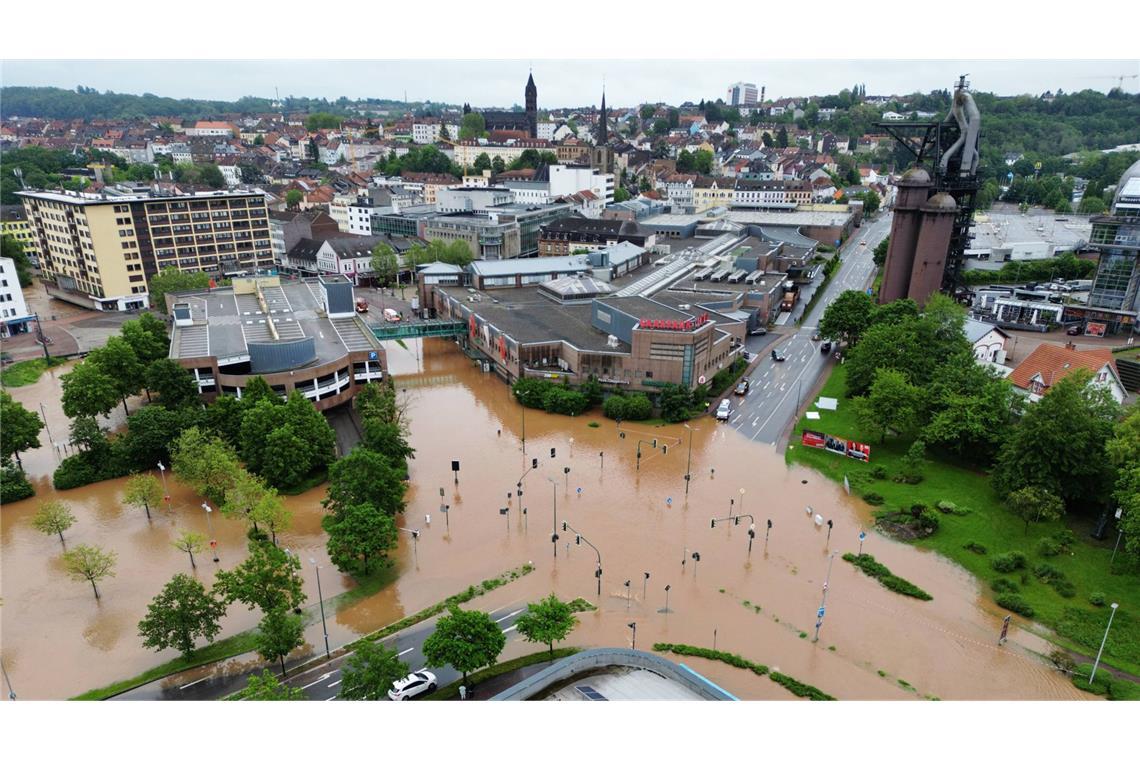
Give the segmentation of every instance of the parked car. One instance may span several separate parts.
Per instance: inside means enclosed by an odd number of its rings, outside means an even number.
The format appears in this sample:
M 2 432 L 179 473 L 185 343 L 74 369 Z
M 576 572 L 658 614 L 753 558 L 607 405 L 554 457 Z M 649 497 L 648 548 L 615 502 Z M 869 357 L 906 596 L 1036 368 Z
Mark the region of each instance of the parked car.
M 771 352 L 771 356 L 772 360 L 778 362 L 782 362 L 786 360 L 786 356 L 780 353 L 774 348 Z
M 1066 330 L 1066 334 L 1072 336 L 1080 335 L 1082 332 L 1080 325 L 1075 325 L 1070 327 Z
M 757 327 L 750 331 L 750 335 L 757 336 L 761 336 L 766 335 L 768 331 L 767 331 L 766 327 Z
M 750 387 L 750 381 L 747 379 L 743 379 L 736 387 L 735 394 L 741 396 L 746 395 Z
M 820 341 L 821 339 L 821 334 L 817 331 L 815 332 L 814 332 L 811 338 L 812 341 Z
M 830 341 L 826 341 L 821 344 L 820 351 L 821 349 L 821 353 L 826 354 L 830 352 L 832 345 Z
M 731 412 L 731 402 L 727 399 L 723 399 L 717 409 L 715 415 L 716 419 L 726 421 L 730 418 Z
M 395 701 L 405 701 L 421 694 L 434 692 L 437 686 L 437 676 L 428 670 L 420 670 L 410 674 L 406 677 L 395 682 L 388 693 L 389 699 Z

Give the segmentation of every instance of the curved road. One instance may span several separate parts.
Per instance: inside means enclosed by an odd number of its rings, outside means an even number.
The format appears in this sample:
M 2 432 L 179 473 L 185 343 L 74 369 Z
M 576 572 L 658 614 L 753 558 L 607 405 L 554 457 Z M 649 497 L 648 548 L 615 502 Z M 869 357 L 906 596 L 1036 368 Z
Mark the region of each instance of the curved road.
M 744 397 L 732 396 L 732 412 L 727 424 L 752 440 L 776 446 L 796 418 L 802 402 L 811 392 L 835 354 L 821 354 L 820 344 L 811 339 L 826 308 L 839 294 L 847 290 L 861 290 L 869 286 L 874 269 L 872 251 L 890 231 L 891 214 L 884 214 L 874 221 L 866 223 L 845 243 L 842 263 L 810 315 L 799 328 L 789 327 L 784 339 L 772 344 L 787 358 L 783 363 L 771 360 L 769 347 L 749 377 L 751 387 Z

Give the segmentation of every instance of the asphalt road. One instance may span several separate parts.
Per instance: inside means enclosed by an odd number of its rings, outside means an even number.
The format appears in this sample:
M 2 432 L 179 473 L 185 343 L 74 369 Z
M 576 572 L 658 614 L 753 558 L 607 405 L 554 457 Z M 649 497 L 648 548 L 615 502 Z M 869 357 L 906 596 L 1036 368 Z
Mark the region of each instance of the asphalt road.
M 874 268 L 871 251 L 890 231 L 891 216 L 885 213 L 878 220 L 865 224 L 845 244 L 842 264 L 808 318 L 799 328 L 789 327 L 785 338 L 774 345 L 787 361 L 776 362 L 770 357 L 771 345 L 765 346 L 763 357 L 749 376 L 751 385 L 746 396 L 731 396 L 732 410 L 727 424 L 752 440 L 775 446 L 795 419 L 799 408 L 830 362 L 834 361 L 834 352 L 822 355 L 819 342 L 810 340 L 827 306 L 842 292 L 867 288 Z
M 287 678 L 285 682 L 294 687 L 300 687 L 308 700 L 332 701 L 339 698 L 343 676 L 342 668 L 350 653 L 333 659 L 321 666 Z M 435 629 L 435 618 L 416 625 L 382 641 L 389 648 L 395 648 L 401 660 L 407 664 L 410 672 L 425 668 L 426 664 L 422 649 L 423 642 Z M 505 632 L 509 641 L 515 631 L 515 618 L 526 610 L 526 604 L 514 604 L 490 611 L 491 616 Z M 439 688 L 461 679 L 461 674 L 450 667 L 432 669 L 437 678 Z

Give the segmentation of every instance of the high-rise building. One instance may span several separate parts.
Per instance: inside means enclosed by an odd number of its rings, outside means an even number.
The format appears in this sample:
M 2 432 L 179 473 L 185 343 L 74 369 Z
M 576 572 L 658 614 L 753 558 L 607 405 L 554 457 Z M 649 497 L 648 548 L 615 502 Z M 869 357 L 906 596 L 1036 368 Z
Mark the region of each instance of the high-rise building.
M 729 86 L 726 101 L 729 105 L 736 106 L 752 106 L 757 104 L 758 100 L 758 90 L 755 84 L 743 82 L 738 82 Z
M 105 311 L 125 311 L 148 306 L 148 280 L 167 267 L 190 272 L 204 272 L 214 276 L 272 268 L 274 263 L 265 196 L 258 192 L 208 192 L 183 195 L 169 195 L 149 192 L 127 195 L 45 191 L 21 191 L 20 196 L 39 245 L 41 269 L 49 295 L 89 308 Z
M 0 337 L 9 337 L 17 333 L 26 332 L 29 328 L 29 323 L 35 319 L 29 314 L 19 281 L 17 269 L 13 259 L 0 257 Z
M 1082 315 L 1087 322 L 1102 322 L 1111 334 L 1129 329 L 1140 332 L 1137 316 L 1140 311 L 1140 160 L 1131 166 L 1120 179 L 1110 214 L 1093 217 L 1090 243 L 1099 253 L 1098 264 L 1088 301 L 1088 310 Z

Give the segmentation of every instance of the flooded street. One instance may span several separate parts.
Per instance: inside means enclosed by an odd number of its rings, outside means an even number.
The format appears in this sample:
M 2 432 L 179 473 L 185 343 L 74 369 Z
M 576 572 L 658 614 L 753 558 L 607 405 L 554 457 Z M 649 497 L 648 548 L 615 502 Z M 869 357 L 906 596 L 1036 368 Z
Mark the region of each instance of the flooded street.
M 1015 627 L 1005 648 L 995 645 L 1002 617 L 980 597 L 976 580 L 941 557 L 869 532 L 864 550 L 935 597 L 926 603 L 892 593 L 836 556 L 819 643 L 810 642 L 831 552 L 856 552 L 859 530 L 870 525 L 869 507 L 810 469 L 788 468 L 774 447 L 758 444 L 707 417 L 691 422 L 691 486 L 684 494 L 690 431 L 679 425 L 655 429 L 629 422 L 619 427 L 596 412 L 577 419 L 525 410 L 526 453 L 522 452 L 523 413 L 499 378 L 481 372 L 448 341 L 432 340 L 387 346 L 400 397 L 408 401 L 414 457 L 404 526 L 422 531 L 416 548 L 400 533 L 398 580 L 377 594 L 329 615 L 329 635 L 334 647 L 529 560 L 537 571 L 473 602 L 485 610 L 554 593 L 565 599 L 581 596 L 600 608 L 584 615 L 568 644 L 629 646 L 629 622 L 637 622 L 637 647 L 647 649 L 660 640 L 723 649 L 785 672 L 842 699 L 1075 699 L 1087 697 L 1024 649 L 1045 650 L 1040 639 Z M 65 534 L 69 545 L 88 542 L 118 552 L 117 575 L 101 583 L 102 600 L 61 572 L 59 539 L 34 532 L 29 521 L 40 500 L 53 497 L 49 476 L 56 460 L 44 433 L 44 447 L 23 456 L 38 495 L 2 511 L 2 654 L 15 690 L 24 699 L 64 698 L 141 672 L 177 655 L 141 649 L 136 627 L 149 602 L 173 573 L 190 571 L 189 559 L 169 545 L 181 529 L 210 533 L 199 499 L 166 473 L 173 507 L 148 523 L 144 513 L 121 505 L 122 479 L 57 494 L 73 507 L 79 522 Z M 319 489 L 288 499 L 295 523 L 279 540 L 304 558 L 305 591 L 317 602 L 316 583 L 308 557 L 320 562 L 326 599 L 354 585 L 329 565 L 324 550 Z M 770 681 L 719 663 L 696 660 L 687 663 L 744 699 L 786 699 L 791 695 Z M 232 568 L 245 556 L 243 526 L 214 514 L 221 563 L 199 556 L 197 576 L 209 585 L 218 568 Z M 30 409 L 58 392 L 59 367 L 35 385 L 10 391 Z M 223 637 L 255 625 L 259 614 L 233 605 L 223 623 Z M 598 548 L 603 569 L 601 596 L 597 593 L 594 550 L 561 529 L 563 519 Z M 65 437 L 67 421 L 55 401 L 44 405 L 55 439 Z M 758 534 L 748 554 L 748 521 L 709 524 L 730 514 L 754 516 Z M 831 538 L 806 513 L 807 506 L 835 523 Z M 319 620 L 306 631 L 313 652 L 323 648 Z M 534 651 L 532 645 L 512 640 L 503 657 Z M 457 486 L 450 465 L 460 461 Z M 774 523 L 765 549 L 766 520 Z

